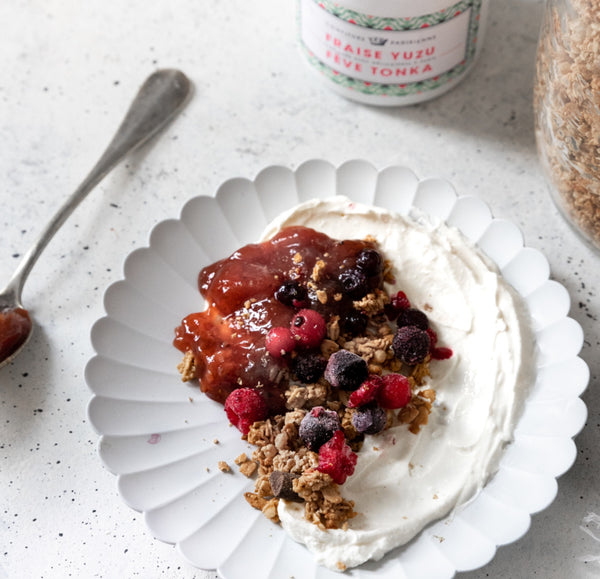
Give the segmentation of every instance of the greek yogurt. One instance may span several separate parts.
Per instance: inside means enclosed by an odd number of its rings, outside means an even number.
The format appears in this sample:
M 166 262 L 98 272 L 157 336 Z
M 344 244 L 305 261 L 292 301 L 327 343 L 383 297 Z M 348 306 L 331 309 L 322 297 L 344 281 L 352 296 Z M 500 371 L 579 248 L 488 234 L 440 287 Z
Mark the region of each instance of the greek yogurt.
M 393 263 L 396 285 L 389 288 L 390 293 L 401 290 L 409 295 L 413 306 L 425 311 L 444 343 L 451 345 L 454 354 L 451 359 L 431 365 L 430 387 L 435 389 L 437 397 L 427 425 L 416 435 L 409 432 L 406 425 L 395 426 L 376 436 L 367 436 L 359 454 L 355 472 L 341 488 L 343 497 L 353 501 L 359 515 L 349 521 L 348 529 L 323 530 L 304 519 L 302 505 L 281 500 L 278 509 L 282 526 L 293 539 L 306 545 L 319 563 L 334 570 L 356 566 L 368 560 L 378 560 L 387 552 L 408 542 L 429 523 L 446 515 L 475 496 L 497 469 L 504 448 L 510 443 L 522 404 L 535 375 L 535 346 L 526 309 L 516 292 L 503 280 L 494 264 L 479 251 L 457 230 L 440 223 L 435 224 L 420 216 L 407 217 L 355 203 L 343 196 L 305 202 L 277 218 L 264 232 L 263 239 L 267 239 L 283 228 L 292 225 L 305 225 L 339 239 L 374 237 L 385 257 Z

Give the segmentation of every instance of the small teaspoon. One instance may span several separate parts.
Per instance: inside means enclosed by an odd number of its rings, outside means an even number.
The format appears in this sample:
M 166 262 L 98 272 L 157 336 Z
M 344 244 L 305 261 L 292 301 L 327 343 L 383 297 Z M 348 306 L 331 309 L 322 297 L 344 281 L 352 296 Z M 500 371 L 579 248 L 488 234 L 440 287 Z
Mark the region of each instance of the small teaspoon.
M 0 291 L 0 368 L 15 358 L 22 350 L 31 336 L 33 325 L 29 314 L 21 302 L 22 289 L 31 269 L 50 240 L 71 213 L 87 195 L 125 156 L 145 142 L 171 121 L 187 102 L 192 92 L 192 83 L 180 70 L 165 69 L 157 71 L 148 77 L 137 94 L 112 140 L 97 163 L 76 190 L 70 195 L 41 232 L 18 266 L 15 272 L 4 289 Z

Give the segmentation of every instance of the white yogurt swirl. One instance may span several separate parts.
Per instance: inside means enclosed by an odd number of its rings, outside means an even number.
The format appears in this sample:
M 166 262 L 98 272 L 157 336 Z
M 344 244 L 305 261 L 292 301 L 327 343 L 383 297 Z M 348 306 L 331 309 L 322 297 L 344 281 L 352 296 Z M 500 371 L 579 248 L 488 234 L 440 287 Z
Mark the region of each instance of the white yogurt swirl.
M 348 530 L 323 530 L 303 518 L 303 505 L 279 501 L 279 514 L 283 528 L 297 541 L 305 544 L 319 563 L 334 570 L 356 566 L 370 559 L 376 560 L 392 549 L 408 542 L 429 523 L 444 516 L 473 497 L 496 470 L 503 450 L 510 441 L 523 401 L 535 375 L 535 347 L 526 309 L 516 292 L 502 279 L 494 265 L 457 230 L 441 224 L 432 224 L 423 218 L 412 219 L 377 208 L 354 203 L 343 196 L 306 202 L 279 217 L 265 231 L 262 239 L 267 239 L 286 226 L 304 224 L 337 239 L 374 237 L 386 258 L 393 263 L 397 283 L 389 292 L 404 290 L 414 307 L 424 310 L 440 338 L 439 345 L 452 347 L 453 355 L 450 360 L 432 362 L 430 386 L 436 390 L 437 397 L 427 425 L 415 436 L 406 425 L 394 427 L 379 435 L 367 437 L 359 454 L 355 472 L 341 488 L 344 498 L 354 501 L 358 516 L 350 521 Z

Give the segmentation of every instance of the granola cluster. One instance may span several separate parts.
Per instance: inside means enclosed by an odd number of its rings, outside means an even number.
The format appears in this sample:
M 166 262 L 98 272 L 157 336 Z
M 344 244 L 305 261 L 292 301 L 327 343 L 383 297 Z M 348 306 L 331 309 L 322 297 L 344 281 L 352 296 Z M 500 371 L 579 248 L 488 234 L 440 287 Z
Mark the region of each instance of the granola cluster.
M 543 165 L 555 189 L 557 203 L 570 219 L 595 246 L 600 248 L 600 145 L 598 138 L 600 131 L 600 5 L 588 0 L 566 0 L 563 10 L 555 3 L 549 3 L 546 19 L 541 34 L 537 60 L 537 77 L 534 93 L 534 105 L 536 112 L 536 132 L 538 147 Z

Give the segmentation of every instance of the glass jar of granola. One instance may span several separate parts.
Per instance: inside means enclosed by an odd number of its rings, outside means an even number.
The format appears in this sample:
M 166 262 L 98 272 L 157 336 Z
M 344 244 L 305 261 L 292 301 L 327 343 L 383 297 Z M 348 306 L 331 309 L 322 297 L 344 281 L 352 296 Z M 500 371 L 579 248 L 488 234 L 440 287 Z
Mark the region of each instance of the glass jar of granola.
M 353 100 L 376 105 L 405 105 L 426 101 L 442 94 L 458 84 L 471 69 L 481 49 L 489 0 L 297 0 L 299 38 L 300 46 L 310 65 L 333 90 Z
M 547 177 L 554 202 L 570 224 L 595 248 L 600 250 L 600 2 L 596 0 L 548 0 L 538 48 L 534 94 L 536 141 L 541 162 Z

